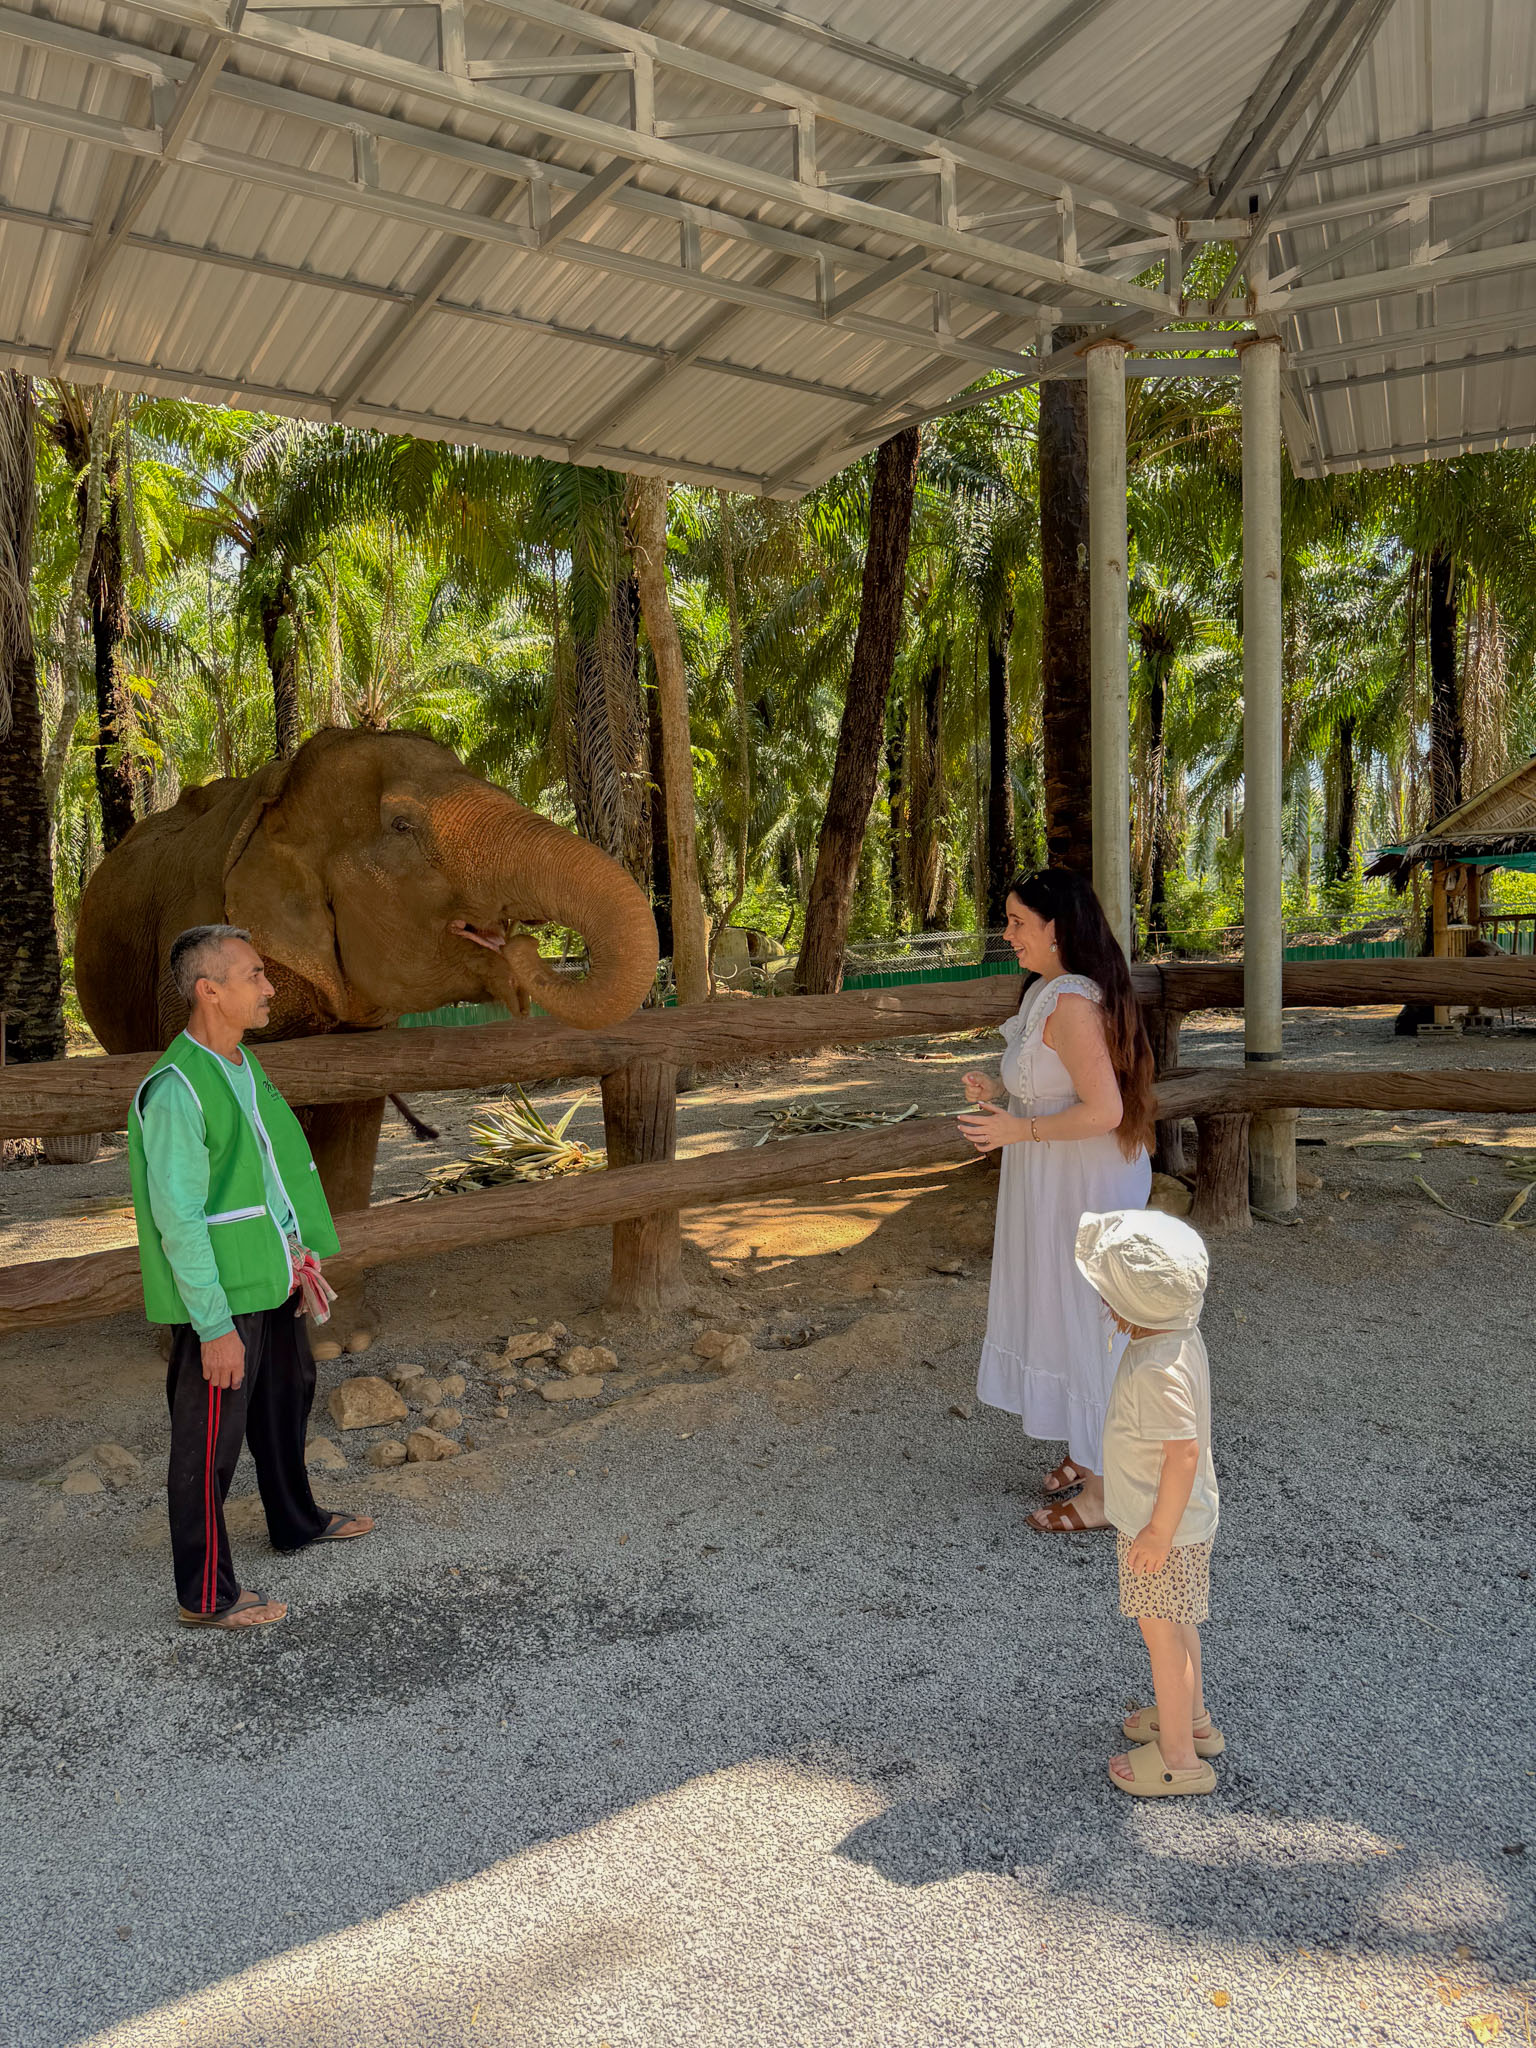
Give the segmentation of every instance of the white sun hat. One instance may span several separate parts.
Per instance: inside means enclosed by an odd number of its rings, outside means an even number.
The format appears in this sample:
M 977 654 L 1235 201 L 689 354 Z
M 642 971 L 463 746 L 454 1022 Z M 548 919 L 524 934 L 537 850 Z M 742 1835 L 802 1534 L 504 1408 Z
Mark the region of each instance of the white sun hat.
M 1208 1257 L 1204 1241 L 1187 1223 L 1164 1212 L 1149 1210 L 1122 1210 L 1082 1215 L 1075 1239 L 1075 1261 L 1079 1270 L 1115 1312 L 1128 1322 L 1144 1329 L 1178 1332 L 1193 1329 L 1198 1323 L 1208 1278 Z

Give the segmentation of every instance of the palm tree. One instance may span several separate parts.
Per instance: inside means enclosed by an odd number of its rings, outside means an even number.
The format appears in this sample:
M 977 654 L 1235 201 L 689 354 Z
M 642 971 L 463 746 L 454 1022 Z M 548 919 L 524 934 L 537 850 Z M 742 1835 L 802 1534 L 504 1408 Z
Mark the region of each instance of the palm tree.
M 0 1015 L 4 1020 L 6 1058 L 27 1062 L 62 1057 L 66 1046 L 55 918 L 49 812 L 44 790 L 42 728 L 31 617 L 32 546 L 35 520 L 35 418 L 31 380 L 13 370 L 0 372 L 0 822 Z
M 835 993 L 841 985 L 852 898 L 864 836 L 877 785 L 888 696 L 900 634 L 920 446 L 920 431 L 912 426 L 882 444 L 876 454 L 870 486 L 868 543 L 863 573 L 858 635 L 850 668 L 832 780 L 827 797 L 797 970 L 797 986 L 805 993 Z

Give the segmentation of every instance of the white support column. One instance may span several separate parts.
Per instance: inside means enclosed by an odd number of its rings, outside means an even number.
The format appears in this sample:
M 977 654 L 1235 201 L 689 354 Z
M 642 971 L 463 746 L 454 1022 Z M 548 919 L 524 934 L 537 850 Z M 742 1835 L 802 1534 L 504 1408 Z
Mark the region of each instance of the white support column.
M 1282 646 L 1280 390 L 1283 353 L 1279 338 L 1259 335 L 1241 346 L 1243 536 L 1244 992 L 1246 1061 L 1264 1065 L 1282 1058 Z M 1250 1188 L 1256 1206 L 1281 1212 L 1295 1208 L 1295 1111 L 1278 1111 L 1254 1117 L 1250 1141 Z
M 1130 820 L 1125 375 L 1126 344 L 1110 339 L 1091 347 L 1086 354 L 1088 408 L 1093 884 L 1110 925 L 1129 958 L 1132 939 Z

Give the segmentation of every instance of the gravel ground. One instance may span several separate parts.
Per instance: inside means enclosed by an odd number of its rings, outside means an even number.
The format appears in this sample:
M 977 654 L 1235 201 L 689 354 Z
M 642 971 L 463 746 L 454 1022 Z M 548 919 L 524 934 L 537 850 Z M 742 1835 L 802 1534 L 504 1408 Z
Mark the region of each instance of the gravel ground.
M 565 1419 L 531 1391 L 497 1424 L 477 1383 L 465 1407 L 476 1449 L 449 1465 L 364 1478 L 355 1456 L 321 1495 L 380 1516 L 368 1541 L 280 1560 L 254 1535 L 243 1468 L 236 1548 L 254 1583 L 293 1602 L 288 1623 L 243 1639 L 203 1638 L 170 1627 L 158 1395 L 129 1317 L 92 1338 L 139 1360 L 92 1405 L 71 1333 L 0 1344 L 0 1702 L 7 1769 L 0 1797 L 0 2040 L 9 2048 L 433 2044 L 655 2048 L 1008 2048 L 1039 2043 L 1465 2044 L 1470 2018 L 1526 2040 L 1536 1963 L 1529 1310 L 1533 1239 L 1456 1219 L 1413 1186 L 1490 1221 L 1517 1186 L 1498 1153 L 1536 1131 L 1429 1118 L 1304 1118 L 1319 1179 L 1297 1222 L 1217 1242 L 1207 1317 L 1223 1507 L 1207 1646 L 1210 1697 L 1230 1743 L 1212 1800 L 1136 1804 L 1106 1780 L 1120 1712 L 1149 1694 L 1137 1638 L 1115 1612 L 1113 1547 L 1102 1538 L 1034 1539 L 1021 1526 L 1040 1464 L 1008 1418 L 968 1408 L 984 1309 L 990 1183 L 979 1167 L 700 1221 L 689 1255 L 695 1314 L 647 1331 L 580 1314 L 600 1290 L 601 1248 L 523 1269 L 497 1305 L 445 1320 L 463 1259 L 391 1283 L 389 1337 L 367 1359 L 450 1370 L 470 1344 L 556 1310 L 646 1377 Z M 79 1499 L 38 1484 L 109 1429 L 146 1459 L 142 1483 Z M 749 1365 L 721 1379 L 682 1369 L 676 1346 L 707 1325 L 751 1334 Z M 1353 1055 L 1448 1065 L 1448 1048 L 1380 1046 L 1357 1030 Z M 1220 1020 L 1186 1035 L 1186 1058 L 1227 1056 L 1238 1043 Z M 915 1067 L 843 1079 L 905 1101 Z M 1472 1065 L 1530 1056 L 1510 1039 L 1463 1053 Z M 722 1094 L 696 1115 L 738 1129 Z M 929 1271 L 958 1250 L 966 1278 Z

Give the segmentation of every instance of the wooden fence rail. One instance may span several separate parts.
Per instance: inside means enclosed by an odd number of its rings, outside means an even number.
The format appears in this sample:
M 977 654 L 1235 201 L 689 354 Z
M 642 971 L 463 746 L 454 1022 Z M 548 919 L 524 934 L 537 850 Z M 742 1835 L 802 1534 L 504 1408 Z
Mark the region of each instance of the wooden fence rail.
M 994 1027 L 1017 1009 L 1021 983 L 1011 975 L 976 980 L 850 992 L 836 996 L 722 1001 L 695 1008 L 643 1011 L 615 1029 L 588 1033 L 542 1021 L 474 1028 L 435 1027 L 326 1035 L 263 1045 L 259 1056 L 276 1087 L 296 1106 L 375 1099 L 389 1094 L 480 1088 L 612 1075 L 634 1064 L 704 1068 L 845 1044 Z M 1536 1006 L 1536 958 L 1292 963 L 1284 971 L 1284 1001 L 1291 1007 L 1424 1003 Z M 122 1130 L 133 1092 L 158 1055 L 138 1052 L 0 1068 L 0 1139 Z M 1148 1010 L 1176 1021 L 1164 1064 L 1177 1064 L 1176 1019 L 1197 1010 L 1241 1006 L 1241 961 L 1138 967 L 1132 971 L 1138 995 Z
M 338 1217 L 342 1264 L 353 1271 L 444 1252 L 595 1226 L 651 1228 L 659 1216 L 868 1175 L 975 1160 L 953 1118 L 932 1117 L 877 1131 L 802 1138 L 705 1154 L 694 1159 L 619 1166 L 589 1176 L 416 1203 L 388 1204 Z M 1239 1068 L 1180 1071 L 1158 1083 L 1158 1118 L 1195 1117 L 1201 1137 L 1193 1219 L 1209 1229 L 1247 1226 L 1247 1121 L 1252 1112 L 1277 1107 L 1354 1107 L 1536 1112 L 1536 1073 L 1475 1070 L 1403 1072 L 1314 1070 L 1279 1066 L 1255 1072 Z M 0 1273 L 0 1333 L 93 1319 L 134 1307 L 140 1300 L 136 1252 L 118 1250 L 14 1266 Z

